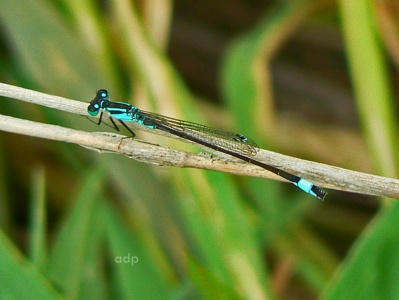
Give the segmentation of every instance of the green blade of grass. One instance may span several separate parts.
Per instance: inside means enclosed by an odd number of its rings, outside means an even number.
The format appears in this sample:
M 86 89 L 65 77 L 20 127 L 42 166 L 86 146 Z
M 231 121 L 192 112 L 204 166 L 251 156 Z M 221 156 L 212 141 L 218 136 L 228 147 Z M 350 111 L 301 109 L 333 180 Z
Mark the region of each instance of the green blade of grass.
M 109 292 L 110 287 L 108 283 L 109 281 L 108 274 L 104 263 L 105 251 L 104 247 L 105 241 L 105 230 L 104 226 L 98 226 L 98 224 L 103 224 L 104 221 L 101 212 L 101 207 L 104 205 L 103 200 L 100 196 L 96 203 L 99 207 L 93 215 L 92 223 L 91 223 L 89 235 L 88 233 L 86 243 L 88 245 L 84 261 L 84 272 L 79 288 L 79 299 L 94 299 L 99 300 L 104 299 L 110 299 Z
M 32 177 L 32 189 L 31 204 L 30 225 L 31 237 L 29 245 L 30 247 L 30 257 L 32 261 L 40 270 L 44 270 L 47 261 L 46 224 L 45 184 L 45 175 L 44 170 L 41 166 L 33 170 Z
M 156 263 L 160 257 L 153 254 L 143 241 L 143 237 L 138 236 L 137 234 L 133 235 L 128 231 L 110 205 L 105 205 L 102 211 L 104 221 L 107 231 L 107 239 L 109 243 L 110 251 L 110 263 L 113 274 L 112 279 L 114 287 L 115 293 L 119 294 L 122 299 L 155 299 L 162 295 L 166 299 L 170 293 L 171 278 L 168 279 Z
M 181 200 L 179 204 L 188 232 L 193 239 L 202 263 L 209 271 L 215 279 L 219 280 L 221 285 L 233 290 L 239 295 L 244 298 L 250 295 L 260 295 L 264 298 L 270 298 L 272 294 L 267 275 L 260 253 L 259 241 L 255 235 L 253 225 L 249 222 L 243 203 L 240 199 L 240 195 L 232 180 L 228 175 L 216 172 L 210 172 L 206 174 L 196 169 L 195 172 L 190 172 L 190 176 L 185 176 L 185 184 L 180 184 L 176 187 Z M 186 170 L 182 173 L 175 174 L 183 177 Z
M 0 192 L 0 226 L 6 233 L 10 229 L 11 223 L 10 211 L 9 204 L 9 199 L 7 170 L 5 162 L 6 160 L 5 149 L 3 145 L 3 139 L 4 135 L 0 135 Z
M 61 298 L 46 279 L 41 275 L 37 268 L 26 259 L 15 247 L 10 241 L 0 229 L 0 298 L 3 299 L 62 299 Z
M 357 241 L 353 248 L 350 258 L 343 265 L 341 271 L 336 276 L 322 297 L 323 300 L 336 299 L 396 299 L 399 294 L 399 236 L 396 229 L 397 221 L 399 218 L 399 204 L 395 203 L 390 208 L 383 211 L 367 229 Z
M 348 1 L 342 0 L 340 4 L 342 19 L 343 30 L 347 48 L 352 80 L 361 122 L 364 130 L 364 135 L 372 151 L 374 166 L 379 174 L 390 177 L 397 177 L 398 162 L 397 145 L 399 144 L 397 136 L 398 129 L 397 128 L 398 121 L 394 114 L 395 110 L 393 103 L 393 98 L 391 88 L 389 82 L 389 73 L 387 67 L 387 63 L 383 53 L 375 27 L 372 1 L 366 1 L 360 0 Z
M 58 12 L 50 2 L 42 0 L 34 2 L 23 0 L 14 3 L 0 1 L 0 15 L 4 29 L 9 35 L 11 46 L 17 56 L 16 64 L 31 75 L 41 85 L 51 92 L 78 97 L 85 93 L 89 95 L 93 90 L 93 83 L 105 83 L 104 73 L 98 72 L 96 63 L 82 42 L 63 21 L 62 15 Z
M 198 291 L 204 299 L 242 299 L 236 291 L 231 286 L 225 285 L 218 280 L 212 273 L 208 271 L 209 269 L 205 267 L 195 260 L 188 256 L 189 264 L 189 270 L 191 279 L 193 284 L 197 287 Z
M 80 288 L 86 269 L 87 256 L 91 247 L 95 247 L 96 244 L 88 244 L 90 235 L 91 237 L 100 225 L 94 222 L 97 211 L 97 200 L 102 190 L 104 172 L 101 168 L 91 171 L 87 177 L 83 179 L 83 186 L 71 213 L 63 224 L 60 232 L 57 237 L 49 259 L 48 270 L 49 277 L 60 287 L 67 297 L 74 299 L 80 294 Z
M 277 4 L 275 8 L 265 15 L 249 32 L 235 40 L 228 48 L 224 56 L 221 71 L 221 84 L 224 97 L 234 113 L 238 128 L 245 128 L 252 137 L 261 136 L 273 125 L 275 116 L 272 92 L 272 79 L 269 70 L 269 65 L 276 51 L 289 36 L 305 19 L 314 10 L 326 1 L 296 0 Z

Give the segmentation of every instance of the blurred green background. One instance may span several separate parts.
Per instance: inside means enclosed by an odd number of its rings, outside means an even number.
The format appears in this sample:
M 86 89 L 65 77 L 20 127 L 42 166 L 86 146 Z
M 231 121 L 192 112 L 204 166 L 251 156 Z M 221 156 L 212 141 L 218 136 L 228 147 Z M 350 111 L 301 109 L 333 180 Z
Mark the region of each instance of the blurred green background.
M 102 154 L 74 145 L 0 132 L 0 299 L 303 299 L 399 299 L 399 236 L 396 232 L 399 214 L 397 201 L 329 190 L 327 201 L 321 202 L 291 185 L 258 178 L 244 178 L 216 172 L 146 165 L 114 154 Z M 0 0 L 0 82 L 87 102 L 93 98 L 97 89 L 108 88 L 112 100 L 128 102 L 143 109 L 244 134 L 254 139 L 263 148 L 340 167 L 397 178 L 398 162 L 398 112 L 397 91 L 399 55 L 399 4 L 395 1 L 306 1 L 246 1 L 242 0 L 212 1 L 154 0 L 128 1 L 58 0 L 14 1 Z M 0 114 L 90 131 L 112 130 L 106 126 L 97 127 L 85 118 L 1 97 Z M 199 152 L 199 148 L 138 132 L 138 138 L 172 147 Z

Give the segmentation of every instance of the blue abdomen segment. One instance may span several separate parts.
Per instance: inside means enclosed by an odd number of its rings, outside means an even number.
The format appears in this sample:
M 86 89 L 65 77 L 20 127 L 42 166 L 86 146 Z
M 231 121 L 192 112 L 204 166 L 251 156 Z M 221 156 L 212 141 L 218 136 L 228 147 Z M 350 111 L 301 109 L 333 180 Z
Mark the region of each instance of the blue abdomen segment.
M 313 183 L 310 182 L 302 178 L 297 182 L 293 182 L 294 184 L 304 191 L 308 193 L 312 194 L 312 195 L 317 197 L 312 191 Z
M 312 183 L 307 180 L 300 178 L 301 179 L 297 182 L 291 182 L 294 184 L 304 191 L 322 200 L 324 200 L 326 193 L 320 188 L 316 186 Z

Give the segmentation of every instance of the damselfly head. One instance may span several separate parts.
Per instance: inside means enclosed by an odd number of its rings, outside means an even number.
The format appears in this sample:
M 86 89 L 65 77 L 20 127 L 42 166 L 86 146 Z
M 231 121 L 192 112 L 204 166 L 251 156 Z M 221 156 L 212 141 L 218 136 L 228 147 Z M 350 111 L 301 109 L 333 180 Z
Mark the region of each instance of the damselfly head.
M 109 100 L 108 95 L 108 91 L 104 89 L 102 89 L 98 91 L 95 97 L 90 103 L 88 107 L 88 112 L 91 116 L 95 116 L 98 115 L 99 112 L 101 107 L 101 103 L 104 101 L 105 101 Z

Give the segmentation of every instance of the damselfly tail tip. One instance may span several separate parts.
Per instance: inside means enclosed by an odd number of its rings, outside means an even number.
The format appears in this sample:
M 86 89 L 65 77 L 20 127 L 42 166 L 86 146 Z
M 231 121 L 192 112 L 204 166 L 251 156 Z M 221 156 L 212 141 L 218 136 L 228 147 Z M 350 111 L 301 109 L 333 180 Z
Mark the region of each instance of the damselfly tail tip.
M 312 194 L 313 194 L 318 198 L 323 201 L 324 201 L 325 198 L 327 194 L 328 193 L 324 191 L 324 190 L 317 186 L 313 185 L 312 189 L 311 187 Z

